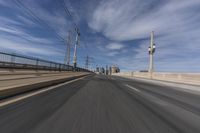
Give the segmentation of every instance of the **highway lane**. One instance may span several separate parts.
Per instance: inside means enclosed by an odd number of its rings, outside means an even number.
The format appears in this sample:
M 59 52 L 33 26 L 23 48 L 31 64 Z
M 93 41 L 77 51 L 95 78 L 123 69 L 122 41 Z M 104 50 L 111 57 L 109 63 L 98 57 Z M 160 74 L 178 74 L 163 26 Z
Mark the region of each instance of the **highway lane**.
M 98 75 L 85 78 L 58 88 L 14 103 L 0 108 L 0 132 L 5 133 L 200 133 L 200 96 L 191 93 L 187 93 L 178 89 L 170 87 L 141 82 L 123 78 Z

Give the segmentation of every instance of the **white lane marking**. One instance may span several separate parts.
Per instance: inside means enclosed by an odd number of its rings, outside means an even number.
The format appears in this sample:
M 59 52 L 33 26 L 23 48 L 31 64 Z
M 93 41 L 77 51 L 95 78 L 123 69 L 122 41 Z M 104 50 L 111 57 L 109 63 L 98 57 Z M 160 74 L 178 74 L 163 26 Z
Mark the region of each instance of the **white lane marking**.
M 7 100 L 9 101 L 4 101 L 0 103 L 0 107 L 2 107 L 6 105 L 8 105 L 12 103 L 15 103 L 16 102 L 30 97 L 33 96 L 43 93 L 47 91 L 49 91 L 57 88 L 68 84 L 79 80 L 82 79 L 86 78 L 87 77 L 89 76 L 85 76 L 83 77 L 69 81 L 68 81 L 64 83 L 60 84 L 45 88 L 46 89 L 38 90 L 38 91 L 27 94 L 24 95 L 13 99 Z
M 136 88 L 131 86 L 127 84 L 124 86 L 128 86 L 127 87 L 132 89 L 138 92 L 142 92 Z

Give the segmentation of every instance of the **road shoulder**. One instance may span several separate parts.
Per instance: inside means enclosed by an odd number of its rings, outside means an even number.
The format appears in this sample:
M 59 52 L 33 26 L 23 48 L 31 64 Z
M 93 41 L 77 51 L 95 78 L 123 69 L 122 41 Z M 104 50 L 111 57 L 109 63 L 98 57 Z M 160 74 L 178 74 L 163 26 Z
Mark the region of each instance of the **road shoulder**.
M 185 84 L 170 82 L 166 81 L 168 82 L 164 81 L 156 80 L 141 78 L 131 77 L 119 76 L 115 76 L 113 77 L 118 77 L 127 79 L 141 82 L 148 83 L 161 86 L 165 86 L 176 89 L 180 91 L 188 92 L 189 93 L 196 94 L 200 95 L 200 86 Z

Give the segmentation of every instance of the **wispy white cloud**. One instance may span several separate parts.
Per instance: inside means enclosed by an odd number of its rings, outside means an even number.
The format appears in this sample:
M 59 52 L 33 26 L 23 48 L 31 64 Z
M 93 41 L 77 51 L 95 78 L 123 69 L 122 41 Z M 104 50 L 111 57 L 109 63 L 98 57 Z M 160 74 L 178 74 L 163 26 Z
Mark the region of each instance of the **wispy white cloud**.
M 118 43 L 111 43 L 107 45 L 106 48 L 110 50 L 119 50 L 125 47 L 123 46 L 125 45 Z
M 169 34 L 175 32 L 181 32 L 181 30 L 188 29 L 192 27 L 192 25 L 188 25 L 198 16 L 197 13 L 193 19 L 192 15 L 197 11 L 189 10 L 189 9 L 195 6 L 200 5 L 200 0 L 189 0 L 191 1 L 183 0 L 181 2 L 178 0 L 170 0 L 167 2 L 160 3 L 156 0 L 148 0 L 150 1 L 142 0 L 128 0 L 125 2 L 122 0 L 110 0 L 108 1 L 102 1 L 98 8 L 94 12 L 93 16 L 89 21 L 89 25 L 91 28 L 104 33 L 107 37 L 116 40 L 131 40 L 136 39 L 147 38 L 150 32 L 153 30 L 157 31 L 157 33 L 161 35 L 165 34 Z M 154 3 L 155 7 L 151 8 Z M 188 27 L 184 27 L 185 24 Z
M 0 37 L 1 42 L 0 45 L 1 51 L 3 50 L 7 50 L 11 51 L 15 53 L 20 53 L 28 55 L 31 54 L 37 55 L 50 56 L 55 55 L 59 56 L 61 55 L 61 51 L 55 49 L 55 48 L 48 46 L 41 46 L 43 47 L 33 44 L 35 43 L 28 42 L 30 41 L 14 40 L 10 40 Z
M 157 46 L 157 50 L 155 56 L 157 64 L 163 64 L 163 65 L 157 65 L 157 70 L 167 70 L 163 63 L 164 58 L 170 69 L 174 67 L 174 70 L 177 70 L 178 66 L 181 70 L 189 70 L 189 64 L 186 63 L 189 62 L 192 64 L 200 65 L 196 62 L 200 59 L 199 53 L 200 45 L 199 46 L 200 41 L 199 37 L 200 31 L 200 15 L 196 12 L 200 12 L 200 0 L 181 0 L 183 1 L 177 0 L 160 1 L 158 0 L 126 0 L 126 3 L 122 0 L 103 0 L 99 5 L 94 12 L 92 17 L 88 19 L 88 23 L 89 27 L 96 31 L 101 33 L 109 39 L 115 42 L 132 41 L 136 41 L 138 42 L 134 43 L 138 46 L 132 47 L 133 51 L 128 46 L 129 51 L 134 53 L 131 58 L 129 53 L 126 58 L 123 57 L 113 61 L 118 62 L 120 66 L 127 66 L 126 68 L 131 69 L 130 64 L 134 70 L 136 64 L 140 63 L 142 66 L 146 65 L 146 69 L 148 64 L 149 63 L 143 62 L 139 62 L 144 59 L 148 60 L 148 56 L 147 49 L 149 45 L 150 33 L 151 31 L 155 31 L 156 38 L 155 39 Z M 142 41 L 137 41 L 137 39 L 144 40 Z M 176 60 L 171 60 L 170 58 L 174 58 Z
M 26 16 L 20 15 L 18 15 L 17 18 L 21 21 L 21 25 L 25 25 L 31 27 L 37 27 L 39 26 L 34 23 L 36 22 L 32 22 L 34 21 Z M 16 22 L 16 21 L 15 20 L 15 22 Z
M 114 56 L 118 55 L 120 53 L 116 51 L 111 51 L 113 52 L 107 52 L 106 55 L 111 57 Z
M 0 4 L 1 6 L 5 6 L 5 7 L 9 6 L 7 2 L 4 0 L 0 0 Z

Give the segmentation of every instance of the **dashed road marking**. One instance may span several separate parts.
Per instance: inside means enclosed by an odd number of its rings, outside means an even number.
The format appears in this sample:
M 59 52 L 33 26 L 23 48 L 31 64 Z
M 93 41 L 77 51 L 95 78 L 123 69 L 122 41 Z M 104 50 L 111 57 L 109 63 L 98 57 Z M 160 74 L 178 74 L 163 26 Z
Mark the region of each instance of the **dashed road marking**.
M 138 92 L 142 92 L 136 88 L 131 86 L 127 84 L 125 86 L 134 90 Z

